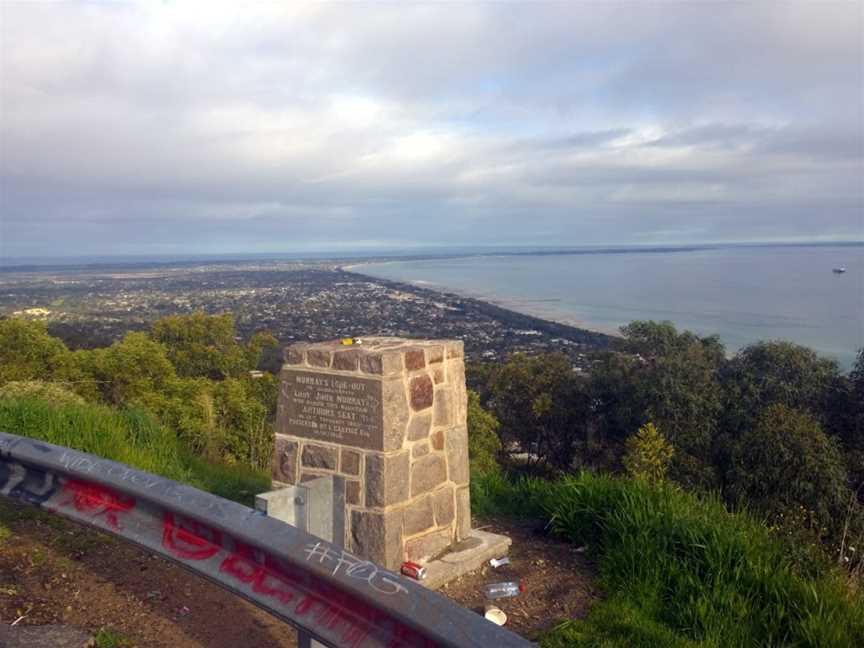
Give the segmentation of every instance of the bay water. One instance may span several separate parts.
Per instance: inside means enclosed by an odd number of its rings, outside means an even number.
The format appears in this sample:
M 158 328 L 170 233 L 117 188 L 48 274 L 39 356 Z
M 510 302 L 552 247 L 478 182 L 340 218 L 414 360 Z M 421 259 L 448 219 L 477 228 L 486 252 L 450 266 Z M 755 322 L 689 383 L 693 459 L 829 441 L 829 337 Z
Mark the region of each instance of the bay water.
M 838 245 L 731 246 L 650 250 L 643 249 L 579 250 L 557 253 L 480 255 L 367 264 L 350 268 L 360 273 L 487 300 L 510 309 L 595 330 L 614 332 L 621 326 L 638 319 L 669 320 L 678 327 L 703 335 L 718 335 L 730 352 L 760 340 L 783 339 L 802 344 L 838 361 L 844 370 L 851 367 L 858 349 L 864 346 L 864 244 Z M 834 267 L 845 267 L 843 275 L 832 272 Z

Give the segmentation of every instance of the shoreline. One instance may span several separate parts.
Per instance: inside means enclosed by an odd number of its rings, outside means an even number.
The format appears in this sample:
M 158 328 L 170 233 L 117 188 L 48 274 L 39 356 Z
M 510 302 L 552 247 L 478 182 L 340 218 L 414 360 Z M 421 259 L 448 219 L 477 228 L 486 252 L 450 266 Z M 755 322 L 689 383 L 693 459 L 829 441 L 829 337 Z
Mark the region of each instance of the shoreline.
M 438 283 L 419 280 L 386 278 L 364 273 L 365 268 L 369 266 L 382 266 L 397 263 L 405 263 L 405 259 L 393 259 L 384 261 L 371 260 L 340 265 L 340 269 L 370 281 L 398 284 L 415 290 L 426 291 L 485 303 L 496 308 L 539 320 L 615 339 L 624 339 L 620 330 L 592 324 L 580 319 L 577 315 L 562 314 L 549 307 L 547 303 L 561 300 L 541 299 L 535 300 L 501 297 L 495 294 L 483 294 Z M 700 332 L 693 327 L 675 323 L 677 329 L 692 331 L 701 337 L 718 336 L 724 345 L 727 356 L 732 357 L 741 350 L 752 344 L 775 339 L 786 340 L 811 349 L 824 358 L 837 363 L 841 371 L 849 371 L 854 364 L 857 351 L 816 343 L 811 340 L 800 340 L 787 331 L 785 335 L 770 334 L 750 340 L 743 340 L 716 332 Z M 468 259 L 478 255 L 461 255 L 459 259 Z
M 339 270 L 366 280 L 392 286 L 404 287 L 418 291 L 424 291 L 445 297 L 471 301 L 477 304 L 485 305 L 524 317 L 554 325 L 563 326 L 577 331 L 590 333 L 616 339 L 623 339 L 622 334 L 617 330 L 610 330 L 591 326 L 577 319 L 559 316 L 540 310 L 534 310 L 524 309 L 505 300 L 494 296 L 477 294 L 467 291 L 443 286 L 429 282 L 399 281 L 366 274 L 356 269 L 369 265 L 380 265 L 380 261 L 379 262 L 359 263 L 338 267 Z

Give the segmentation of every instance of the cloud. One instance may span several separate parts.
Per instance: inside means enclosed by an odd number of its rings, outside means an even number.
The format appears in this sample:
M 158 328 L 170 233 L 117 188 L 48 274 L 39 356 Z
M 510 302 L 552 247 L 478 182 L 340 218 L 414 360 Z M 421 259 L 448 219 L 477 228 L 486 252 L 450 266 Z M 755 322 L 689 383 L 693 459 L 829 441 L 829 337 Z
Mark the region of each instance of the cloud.
M 815 236 L 863 237 L 862 16 L 856 4 L 547 4 L 531 3 L 327 4 L 146 2 L 134 4 L 6 3 L 1 6 L 0 255 L 103 253 L 109 251 L 277 251 L 376 242 L 384 245 L 478 243 L 566 244 L 652 241 L 670 237 L 698 240 Z

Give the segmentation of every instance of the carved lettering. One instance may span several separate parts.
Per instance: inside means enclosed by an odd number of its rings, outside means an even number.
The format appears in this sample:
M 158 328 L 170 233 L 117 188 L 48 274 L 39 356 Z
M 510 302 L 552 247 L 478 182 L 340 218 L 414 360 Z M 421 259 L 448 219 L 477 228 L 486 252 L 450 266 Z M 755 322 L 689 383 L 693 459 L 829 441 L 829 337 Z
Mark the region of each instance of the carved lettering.
M 307 438 L 372 449 L 381 447 L 383 442 L 383 424 L 381 412 L 381 383 L 377 380 L 321 374 L 287 372 L 283 393 L 287 401 L 288 433 Z

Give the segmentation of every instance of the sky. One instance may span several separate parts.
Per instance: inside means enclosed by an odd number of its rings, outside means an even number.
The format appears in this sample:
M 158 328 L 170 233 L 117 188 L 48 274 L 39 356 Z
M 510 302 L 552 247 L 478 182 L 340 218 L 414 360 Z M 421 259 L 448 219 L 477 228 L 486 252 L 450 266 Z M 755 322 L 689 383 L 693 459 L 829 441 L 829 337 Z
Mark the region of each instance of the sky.
M 0 0 L 0 257 L 152 254 L 287 253 L 310 251 L 403 250 L 452 245 L 559 246 L 748 241 L 864 240 L 864 2 L 383 2 L 375 3 L 203 2 L 51 2 Z

